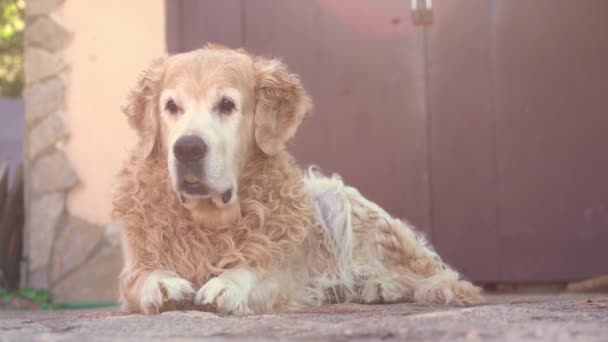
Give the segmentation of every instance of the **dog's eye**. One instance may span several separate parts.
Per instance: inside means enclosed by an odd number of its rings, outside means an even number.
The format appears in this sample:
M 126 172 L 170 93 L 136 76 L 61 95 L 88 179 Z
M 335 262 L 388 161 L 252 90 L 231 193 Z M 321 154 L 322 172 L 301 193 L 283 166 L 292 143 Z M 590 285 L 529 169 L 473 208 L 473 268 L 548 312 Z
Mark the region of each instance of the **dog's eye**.
M 181 110 L 174 101 L 173 99 L 169 99 L 166 104 L 165 109 L 170 113 L 173 115 L 174 115 L 178 114 Z
M 225 97 L 223 97 L 220 101 L 218 105 L 219 112 L 222 114 L 231 114 L 234 109 L 235 109 L 235 105 L 233 101 L 229 98 Z

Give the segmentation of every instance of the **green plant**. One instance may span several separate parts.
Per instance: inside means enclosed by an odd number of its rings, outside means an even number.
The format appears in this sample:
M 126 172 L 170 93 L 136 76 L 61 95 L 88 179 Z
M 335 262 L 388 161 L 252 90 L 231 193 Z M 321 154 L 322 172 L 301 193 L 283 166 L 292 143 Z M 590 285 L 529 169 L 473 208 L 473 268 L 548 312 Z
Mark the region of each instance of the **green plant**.
M 24 287 L 14 291 L 10 291 L 0 287 L 0 309 L 51 309 L 56 308 L 56 305 L 52 303 L 52 293 L 47 290 L 41 290 Z
M 54 303 L 52 294 L 49 290 L 41 289 L 35 289 L 27 287 L 23 287 L 13 291 L 0 287 L 0 310 L 21 310 L 42 309 L 46 310 L 51 309 L 88 309 L 109 308 L 113 308 L 117 307 L 118 303 L 111 301 L 96 301 L 80 302 Z
M 24 0 L 0 0 L 0 96 L 4 96 L 15 97 L 20 95 L 24 85 L 23 64 L 24 38 L 24 29 L 25 25 L 24 16 Z

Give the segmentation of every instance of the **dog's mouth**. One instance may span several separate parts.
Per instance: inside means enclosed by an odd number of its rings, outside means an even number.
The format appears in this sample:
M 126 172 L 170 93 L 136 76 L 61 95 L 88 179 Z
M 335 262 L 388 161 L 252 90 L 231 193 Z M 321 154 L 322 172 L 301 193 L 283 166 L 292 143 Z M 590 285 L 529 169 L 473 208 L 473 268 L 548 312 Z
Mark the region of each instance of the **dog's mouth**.
M 209 195 L 210 191 L 208 187 L 202 183 L 200 179 L 195 177 L 189 176 L 185 176 L 182 180 L 180 187 L 180 191 L 188 195 L 204 197 Z
M 218 207 L 223 207 L 232 203 L 235 197 L 235 186 L 219 187 L 219 185 L 213 185 L 203 180 L 205 178 L 200 171 L 201 170 L 184 167 L 180 167 L 177 171 L 178 180 L 176 188 L 178 194 L 183 205 L 189 207 L 194 206 L 203 201 L 210 201 Z
M 184 178 L 180 185 L 180 191 L 179 193 L 180 199 L 183 204 L 187 204 L 199 200 L 209 200 L 209 199 L 219 207 L 222 207 L 230 203 L 233 196 L 233 189 L 231 188 L 222 192 L 211 191 L 208 187 L 199 180 L 195 180 Z

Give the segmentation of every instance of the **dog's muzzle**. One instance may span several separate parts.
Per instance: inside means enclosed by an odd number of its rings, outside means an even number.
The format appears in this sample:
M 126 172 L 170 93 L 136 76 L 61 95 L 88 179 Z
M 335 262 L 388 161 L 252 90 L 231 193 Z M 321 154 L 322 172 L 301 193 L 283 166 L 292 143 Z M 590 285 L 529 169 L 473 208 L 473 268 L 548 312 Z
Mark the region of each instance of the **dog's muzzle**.
M 208 149 L 204 140 L 197 136 L 193 135 L 181 136 L 175 143 L 173 147 L 173 152 L 177 162 L 176 169 L 178 190 L 182 195 L 183 202 L 183 194 L 195 197 L 203 197 L 211 195 L 212 191 L 204 182 L 205 173 L 204 164 L 205 157 Z M 225 204 L 229 203 L 233 195 L 233 189 L 229 189 L 221 193 L 221 201 Z

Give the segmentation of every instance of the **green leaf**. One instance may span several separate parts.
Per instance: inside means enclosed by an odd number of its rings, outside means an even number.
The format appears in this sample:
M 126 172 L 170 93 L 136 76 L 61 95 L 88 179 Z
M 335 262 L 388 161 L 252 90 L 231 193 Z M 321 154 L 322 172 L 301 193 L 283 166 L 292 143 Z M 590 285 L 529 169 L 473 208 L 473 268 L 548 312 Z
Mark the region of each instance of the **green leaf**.
M 24 16 L 24 0 L 0 0 L 0 96 L 19 96 L 24 86 L 23 58 L 24 42 L 24 35 L 23 33 L 25 25 Z
M 28 287 L 24 287 L 19 289 L 19 295 L 21 295 L 21 296 L 31 300 L 35 300 L 34 299 L 36 295 L 36 290 L 33 289 Z
M 46 290 L 38 290 L 36 293 L 34 300 L 37 304 L 50 303 L 52 300 L 52 294 L 50 291 Z

